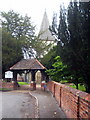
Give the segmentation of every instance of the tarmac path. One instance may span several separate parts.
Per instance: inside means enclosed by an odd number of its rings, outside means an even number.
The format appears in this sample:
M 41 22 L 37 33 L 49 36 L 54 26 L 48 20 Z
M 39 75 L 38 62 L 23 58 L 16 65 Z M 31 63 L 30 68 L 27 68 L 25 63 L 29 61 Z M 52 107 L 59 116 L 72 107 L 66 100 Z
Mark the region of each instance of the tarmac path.
M 2 92 L 2 118 L 35 118 L 35 98 L 31 97 L 28 92 L 26 92 L 20 91 L 22 92 L 16 91 L 12 91 L 14 92 Z
M 58 118 L 66 118 L 65 114 L 64 113 L 60 108 L 55 99 L 49 91 L 45 91 L 40 89 L 39 87 L 37 90 L 33 91 L 31 91 L 31 94 L 36 97 L 37 97 L 38 101 L 39 113 L 39 118 L 55 118 L 53 119 Z
M 29 86 L 23 86 L 21 90 L 17 90 L 8 92 L 2 92 L 2 118 L 53 118 L 53 119 L 57 118 L 61 119 L 66 118 L 65 114 L 64 113 L 60 108 L 55 99 L 49 91 L 40 90 L 42 89 L 39 87 L 36 88 L 38 89 L 33 91 L 29 90 Z

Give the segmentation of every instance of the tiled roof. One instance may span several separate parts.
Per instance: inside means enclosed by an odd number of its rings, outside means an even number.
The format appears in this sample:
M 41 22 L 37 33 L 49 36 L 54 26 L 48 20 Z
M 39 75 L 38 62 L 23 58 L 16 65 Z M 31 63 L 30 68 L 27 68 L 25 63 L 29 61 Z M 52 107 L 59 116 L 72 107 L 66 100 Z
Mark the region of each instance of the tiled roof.
M 32 70 L 30 69 L 34 70 L 32 69 L 36 70 L 35 69 L 41 70 L 39 69 L 47 69 L 36 59 L 22 59 L 22 60 L 18 62 L 9 69 L 12 70 Z

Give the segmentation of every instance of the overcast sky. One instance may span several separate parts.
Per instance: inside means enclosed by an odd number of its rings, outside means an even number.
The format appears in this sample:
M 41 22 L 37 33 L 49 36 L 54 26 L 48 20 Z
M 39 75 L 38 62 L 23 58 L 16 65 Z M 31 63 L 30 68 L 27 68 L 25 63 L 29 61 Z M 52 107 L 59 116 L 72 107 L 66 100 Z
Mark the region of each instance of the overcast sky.
M 52 21 L 53 12 L 59 13 L 60 8 L 60 4 L 64 1 L 66 2 L 63 2 L 67 5 L 69 0 L 1 0 L 0 3 L 0 11 L 3 11 L 8 12 L 10 10 L 14 10 L 14 12 L 17 12 L 22 15 L 25 16 L 26 13 L 30 18 L 31 16 L 31 20 L 33 23 L 33 25 L 36 25 L 36 32 L 39 31 L 41 23 L 43 16 L 43 15 L 45 11 L 46 10 L 50 25 Z

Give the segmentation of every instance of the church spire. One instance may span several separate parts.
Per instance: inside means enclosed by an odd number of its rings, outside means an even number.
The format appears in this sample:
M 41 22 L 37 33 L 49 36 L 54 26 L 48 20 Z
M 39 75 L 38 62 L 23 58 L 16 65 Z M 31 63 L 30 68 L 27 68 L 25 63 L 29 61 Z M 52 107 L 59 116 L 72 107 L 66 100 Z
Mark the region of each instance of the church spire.
M 45 10 L 42 21 L 40 29 L 40 32 L 44 31 L 49 28 L 49 21 L 47 15 L 46 10 Z
M 39 33 L 40 37 L 40 39 L 45 40 L 52 41 L 56 40 L 55 39 L 52 35 L 49 29 L 49 21 L 47 16 L 46 9 L 44 13 L 44 14 L 41 25 Z

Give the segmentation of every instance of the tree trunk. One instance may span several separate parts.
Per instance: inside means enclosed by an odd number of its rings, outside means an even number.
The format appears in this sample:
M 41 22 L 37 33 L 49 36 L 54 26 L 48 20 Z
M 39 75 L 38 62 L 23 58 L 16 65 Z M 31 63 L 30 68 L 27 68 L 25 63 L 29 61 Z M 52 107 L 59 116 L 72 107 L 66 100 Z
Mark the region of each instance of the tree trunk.
M 76 89 L 78 89 L 78 79 L 77 77 L 76 84 Z
M 75 81 L 76 89 L 78 89 L 78 74 L 76 72 L 76 78 L 75 76 L 76 81 L 75 79 L 76 83 Z
M 90 74 L 88 74 L 88 72 L 85 74 L 84 75 L 86 87 L 86 92 L 89 93 L 90 93 Z
M 86 92 L 89 93 L 90 93 L 90 83 L 89 79 L 86 83 Z

